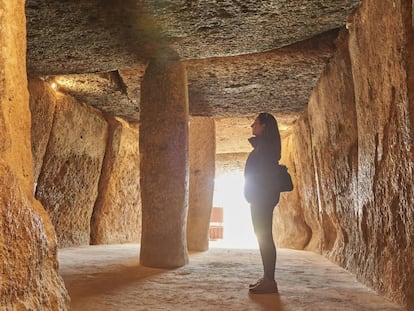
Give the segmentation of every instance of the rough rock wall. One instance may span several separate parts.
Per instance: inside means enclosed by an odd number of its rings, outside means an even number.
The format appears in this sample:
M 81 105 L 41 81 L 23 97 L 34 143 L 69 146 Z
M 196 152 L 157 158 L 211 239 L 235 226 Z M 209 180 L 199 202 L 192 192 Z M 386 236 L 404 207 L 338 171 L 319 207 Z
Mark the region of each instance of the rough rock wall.
M 273 229 L 275 241 L 278 247 L 285 247 L 299 249 L 304 249 L 311 238 L 311 230 L 305 221 L 300 202 L 299 192 L 296 191 L 281 193 L 280 200 L 273 214 Z M 295 188 L 297 187 L 296 168 L 292 153 L 294 141 L 293 135 L 285 137 L 282 136 L 282 157 L 279 163 L 287 166 Z
M 104 117 L 100 112 L 52 89 L 48 83 L 38 79 L 29 79 L 30 107 L 32 119 L 32 147 L 35 172 L 35 184 L 39 181 L 36 196 L 40 199 L 51 216 L 57 231 L 59 246 L 63 247 L 88 244 L 95 244 L 139 242 L 141 229 L 141 210 L 139 176 L 138 127 L 121 119 L 108 116 Z
M 0 224 L 0 258 L 2 266 L 1 275 L 2 275 L 0 291 L 0 309 L 5 311 L 20 310 L 66 310 L 69 298 L 61 278 L 58 273 L 56 236 L 49 218 L 47 214 L 39 202 L 34 199 L 32 194 L 25 191 L 20 182 L 13 172 L 12 167 L 0 162 L 0 205 L 1 209 Z
M 1 270 L 0 293 L 0 309 L 5 311 L 18 310 L 67 310 L 68 296 L 62 280 L 58 274 L 58 265 L 56 253 L 56 237 L 48 216 L 40 204 L 33 198 L 33 178 L 32 157 L 30 147 L 30 113 L 28 105 L 29 99 L 25 63 L 26 40 L 24 10 L 24 1 L 0 1 L 0 44 L 2 48 L 0 54 L 0 254 Z
M 244 170 L 245 163 L 247 159 L 248 155 L 248 153 L 224 153 L 220 154 L 217 154 L 215 164 L 216 162 L 215 171 L 215 175 L 218 176 L 230 172 L 243 172 Z
M 58 94 L 58 100 L 56 105 L 53 123 L 36 190 L 36 198 L 40 200 L 50 216 L 57 234 L 59 247 L 65 247 L 77 245 L 89 245 L 90 237 L 90 225 L 91 217 L 98 190 L 98 186 L 107 139 L 107 123 L 101 114 L 96 110 L 77 102 L 71 97 Z M 32 116 L 38 118 L 42 116 Z
M 339 39 L 337 53 L 324 73 L 311 97 L 308 110 L 309 118 L 308 122 L 311 130 L 311 147 L 312 165 L 317 193 L 318 210 L 314 210 L 313 214 L 317 219 L 323 229 L 320 236 L 320 249 L 322 253 L 328 253 L 330 258 L 336 262 L 346 265 L 346 261 L 352 261 L 353 254 L 348 252 L 344 245 L 349 243 L 358 245 L 358 221 L 355 208 L 357 192 L 358 150 L 358 138 L 364 133 L 358 133 L 356 117 L 356 109 L 354 97 L 354 86 L 352 78 L 351 64 L 347 41 L 347 35 L 344 31 Z
M 111 244 L 131 242 L 139 243 L 141 232 L 141 201 L 139 179 L 139 157 L 138 130 L 137 126 L 131 125 L 121 119 L 108 116 L 109 132 L 106 153 L 104 159 L 101 177 L 99 183 L 98 199 L 95 204 L 91 222 L 91 244 Z
M 43 163 L 43 161 L 52 127 L 54 114 L 57 100 L 56 93 L 51 87 L 50 84 L 46 83 L 39 79 L 29 79 L 30 109 L 32 116 L 31 135 L 34 172 L 34 183 L 36 188 L 37 183 Z
M 311 130 L 310 128 L 308 112 L 306 110 L 297 122 L 292 134 L 293 140 L 291 154 L 287 163 L 289 168 L 293 166 L 295 174 L 293 175 L 294 191 L 297 195 L 300 201 L 300 205 L 303 211 L 303 218 L 306 224 L 311 229 L 311 235 L 308 239 L 308 243 L 305 245 L 305 249 L 321 251 L 322 240 L 321 236 L 323 232 L 319 222 L 319 207 L 317 197 L 317 186 L 313 164 Z M 278 210 L 283 211 L 296 210 L 295 201 L 285 200 L 282 195 Z M 284 216 L 289 215 L 288 211 L 283 213 L 276 213 L 276 215 Z M 279 238 L 281 245 L 278 246 L 285 246 L 284 241 Z M 286 157 L 283 153 L 281 157 Z M 286 237 L 285 241 L 289 241 Z M 284 148 L 283 152 L 287 151 Z
M 351 22 L 350 29 L 350 49 L 357 107 L 358 145 L 358 213 L 364 252 L 357 260 L 359 263 L 357 271 L 358 277 L 396 301 L 407 303 L 414 309 L 414 173 L 413 141 L 414 137 L 414 121 L 412 113 L 414 104 L 409 82 L 414 72 L 407 64 L 412 63 L 411 48 L 413 37 L 411 14 L 412 2 L 407 0 L 391 1 L 380 1 L 366 0 Z M 382 21 L 381 27 L 377 27 L 378 21 Z
M 409 51 L 412 44 L 411 1 L 375 1 L 369 0 L 364 2 L 349 21 L 348 30 L 344 30 L 338 42 L 338 52 L 319 81 L 311 97 L 308 110 L 297 124 L 294 146 L 296 150 L 293 154 L 297 175 L 298 190 L 301 200 L 305 221 L 312 231 L 312 237 L 306 248 L 319 252 L 356 274 L 359 280 L 396 302 L 407 305 L 409 310 L 414 310 L 414 214 L 413 103 L 410 83 L 413 73 Z M 378 21 L 382 22 L 378 28 Z

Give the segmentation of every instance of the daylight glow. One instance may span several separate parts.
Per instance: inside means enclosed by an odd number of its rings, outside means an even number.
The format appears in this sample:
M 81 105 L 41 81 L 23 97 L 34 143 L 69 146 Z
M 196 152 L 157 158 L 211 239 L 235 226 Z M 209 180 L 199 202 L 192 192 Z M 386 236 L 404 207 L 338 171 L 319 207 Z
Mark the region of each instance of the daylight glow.
M 245 201 L 243 193 L 244 177 L 242 172 L 237 172 L 233 173 L 229 173 L 218 176 L 215 180 L 215 188 L 213 200 L 213 205 L 217 207 L 223 207 L 224 215 L 224 229 L 223 240 L 211 243 L 211 246 L 231 248 L 258 248 L 257 243 L 253 231 L 251 221 L 249 204 Z

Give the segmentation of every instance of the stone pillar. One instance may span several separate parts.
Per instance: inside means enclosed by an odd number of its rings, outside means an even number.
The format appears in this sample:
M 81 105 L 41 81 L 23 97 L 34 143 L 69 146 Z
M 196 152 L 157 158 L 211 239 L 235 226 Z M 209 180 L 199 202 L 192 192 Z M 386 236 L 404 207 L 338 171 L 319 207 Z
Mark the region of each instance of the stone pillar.
M 190 119 L 189 150 L 190 166 L 189 205 L 187 225 L 187 241 L 189 250 L 198 251 L 203 251 L 208 250 L 210 218 L 213 197 L 215 168 L 215 124 L 213 119 L 209 118 L 196 117 Z
M 142 208 L 142 231 L 140 257 L 140 263 L 145 266 L 163 268 L 172 268 L 188 264 L 188 257 L 186 239 L 186 225 L 188 198 L 188 95 L 186 71 L 180 62 L 154 62 L 149 64 L 142 82 L 139 140 L 139 146 L 141 158 L 140 167 L 140 177 Z

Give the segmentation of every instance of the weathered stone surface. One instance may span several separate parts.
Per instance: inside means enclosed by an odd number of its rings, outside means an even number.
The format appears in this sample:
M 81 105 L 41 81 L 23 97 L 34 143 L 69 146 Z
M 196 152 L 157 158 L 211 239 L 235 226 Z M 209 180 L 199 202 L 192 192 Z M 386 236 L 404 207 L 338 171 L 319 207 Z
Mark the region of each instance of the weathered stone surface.
M 290 192 L 281 193 L 279 204 L 277 205 L 273 215 L 273 225 L 274 239 L 278 247 L 286 248 L 303 249 L 306 247 L 311 237 L 311 231 L 309 227 L 305 222 L 298 190 Z M 293 153 L 294 137 L 291 135 L 282 139 L 282 157 L 279 163 L 287 166 L 295 187 L 297 187 L 296 168 L 294 161 L 292 157 Z
M 110 243 L 139 242 L 141 228 L 140 209 L 139 172 L 138 131 L 122 120 L 115 120 L 109 116 L 113 130 L 111 140 L 112 144 L 108 148 L 107 160 L 104 165 L 105 177 L 101 177 L 101 186 L 98 207 L 94 206 L 96 213 L 92 219 L 93 229 L 91 235 L 93 244 Z M 49 139 L 52 128 L 55 107 L 60 95 L 50 87 L 50 81 L 46 83 L 37 79 L 32 79 L 29 84 L 30 96 L 30 105 L 32 112 L 32 146 L 34 157 L 35 176 L 36 182 L 43 164 L 43 159 Z M 61 192 L 54 187 L 49 189 L 49 196 L 68 196 L 75 200 L 88 200 L 93 203 L 95 194 L 91 192 L 91 198 L 85 198 L 86 192 L 80 191 L 75 195 L 72 189 L 66 189 L 68 193 Z M 62 223 L 76 221 L 60 219 Z M 75 173 L 71 178 L 78 179 Z M 73 102 L 74 106 L 81 104 Z M 85 218 L 84 223 L 90 222 Z M 53 164 L 57 167 L 61 164 Z M 95 179 L 100 176 L 95 175 Z
M 335 47 L 333 42 L 337 35 L 337 31 L 331 31 L 314 38 L 283 48 L 265 53 L 223 58 L 214 58 L 202 60 L 194 60 L 185 62 L 188 73 L 190 109 L 190 115 L 201 116 L 220 117 L 253 116 L 259 112 L 264 111 L 274 113 L 290 122 L 295 119 L 298 111 L 302 111 L 319 76 L 334 51 Z M 60 91 L 71 95 L 80 101 L 87 103 L 101 110 L 129 120 L 139 120 L 140 83 L 145 72 L 146 64 L 135 67 L 107 73 L 68 75 L 57 76 L 49 80 L 56 82 Z
M 185 62 L 188 72 L 190 111 L 191 116 L 235 117 L 253 116 L 261 111 L 265 111 L 287 117 L 295 116 L 306 107 L 310 93 L 334 50 L 333 40 L 336 36 L 337 32 L 331 32 L 312 40 L 299 43 L 295 45 L 263 53 L 231 57 L 189 61 Z
M 0 158 L 12 168 L 14 174 L 21 184 L 21 187 L 26 191 L 32 191 L 33 185 L 33 167 L 31 162 L 30 147 L 30 113 L 28 105 L 27 78 L 26 80 L 25 61 L 26 56 L 25 47 L 26 43 L 25 32 L 25 22 L 22 10 L 23 1 L 19 0 L 13 3 L 1 3 L 0 26 L 0 44 L 1 48 L 0 59 L 0 152 Z
M 356 281 L 353 275 L 317 254 L 313 253 L 288 249 L 278 249 L 276 271 L 277 279 L 280 286 L 281 295 L 247 295 L 246 290 L 246 283 L 253 281 L 263 273 L 258 249 L 240 249 L 212 248 L 207 252 L 190 254 L 190 264 L 181 268 L 168 271 L 162 271 L 140 266 L 136 255 L 139 245 L 128 244 L 126 245 L 97 246 L 91 249 L 85 248 L 70 248 L 59 252 L 59 258 L 62 263 L 62 275 L 72 298 L 71 311 L 105 311 L 110 307 L 117 310 L 168 310 L 239 311 L 243 310 L 292 311 L 304 310 L 309 311 L 407 311 L 388 301 Z
M 56 240 L 53 228 L 47 215 L 41 205 L 33 198 L 33 168 L 30 139 L 30 122 L 29 95 L 27 89 L 27 75 L 25 71 L 26 44 L 25 33 L 24 1 L 3 1 L 0 5 L 0 44 L 1 48 L 0 59 L 0 259 L 1 265 L 0 288 L 0 309 L 5 311 L 24 310 L 67 310 L 68 295 L 61 279 L 58 274 L 58 266 L 56 252 Z
M 191 59 L 248 54 L 267 51 L 301 41 L 314 36 L 339 27 L 343 25 L 347 16 L 361 1 L 347 0 L 332 2 L 328 5 L 319 1 L 307 0 L 299 2 L 293 2 L 284 0 L 278 1 L 246 1 L 242 2 L 230 1 L 187 2 L 163 4 L 159 4 L 153 12 L 155 16 L 155 20 L 161 24 L 161 30 L 173 41 L 172 48 L 183 59 Z
M 95 109 L 77 102 L 72 98 L 67 96 L 60 96 L 56 106 L 54 121 L 37 186 L 36 196 L 42 203 L 50 215 L 57 234 L 59 247 L 63 247 L 75 245 L 88 245 L 90 238 L 90 222 L 94 204 L 97 197 L 97 190 L 107 139 L 107 124 L 104 118 Z
M 28 70 L 38 75 L 99 72 L 107 72 L 119 68 L 132 67 L 144 59 L 168 57 L 166 58 L 195 59 L 257 53 L 274 49 L 307 39 L 330 30 L 343 26 L 347 17 L 360 2 L 359 0 L 342 0 L 328 3 L 318 0 L 310 0 L 294 2 L 288 0 L 268 1 L 246 1 L 242 2 L 232 1 L 156 1 L 152 0 L 140 1 L 127 0 L 122 2 L 112 0 L 103 2 L 98 0 L 87 1 L 27 0 L 26 9 L 28 25 Z
M 412 87 L 412 4 L 409 0 L 381 1 L 365 0 L 360 10 L 348 23 L 350 34 L 350 65 L 345 47 L 340 47 L 339 58 L 335 59 L 313 93 L 309 109 L 295 125 L 292 153 L 285 161 L 293 164 L 298 190 L 281 203 L 279 211 L 283 211 L 283 204 L 293 204 L 300 197 L 303 210 L 303 219 L 312 232 L 308 243 L 305 237 L 297 244 L 322 253 L 357 274 L 358 278 L 392 299 L 414 307 L 413 255 L 413 121 L 414 115 Z M 251 116 L 261 110 L 292 116 L 305 107 L 311 90 L 324 64 L 320 57 L 306 54 L 310 49 L 279 55 L 288 62 L 278 65 L 273 56 L 268 63 L 262 52 L 272 56 L 287 33 L 292 44 L 343 24 L 346 16 L 359 1 L 354 1 L 344 10 L 345 1 L 334 3 L 344 14 L 342 23 L 321 27 L 327 19 L 338 21 L 334 8 L 318 1 L 263 2 L 259 7 L 256 2 L 235 3 L 205 3 L 144 1 L 144 13 L 134 9 L 136 1 L 125 1 L 122 5 L 113 1 L 78 1 L 73 3 L 62 1 L 28 0 L 27 5 L 29 31 L 28 60 L 30 74 L 57 74 L 114 72 L 120 68 L 146 65 L 145 57 L 179 57 L 188 61 L 190 98 L 198 99 L 191 111 L 198 115 L 223 116 Z M 19 104 L 27 102 L 24 59 L 24 15 L 15 17 L 15 13 L 0 15 L 1 65 L 7 60 L 8 65 L 0 70 L 1 111 L 0 116 L 0 158 L 6 162 L 27 197 L 33 186 L 29 147 L 27 108 Z M 117 83 L 113 97 L 108 96 L 114 89 L 111 81 L 98 79 L 97 85 L 109 85 L 94 101 L 99 103 L 99 96 L 117 98 L 136 117 L 136 100 L 125 95 L 122 83 Z M 257 55 L 231 57 L 229 63 L 224 59 L 207 59 L 197 63 L 193 59 L 209 56 L 221 57 L 253 53 Z M 2 12 L 20 12 L 14 8 L 24 3 L 7 1 L 2 8 Z M 121 114 L 124 107 L 108 105 L 105 99 L 102 106 Z M 355 95 L 355 106 L 351 110 L 347 102 L 351 93 Z M 271 72 L 283 73 L 290 60 L 284 80 Z M 293 19 L 274 17 L 294 12 Z M 296 80 L 296 89 L 307 89 L 308 93 L 291 91 Z M 88 92 L 86 88 L 77 94 L 76 88 L 69 91 L 82 96 Z M 126 83 L 120 70 L 125 85 L 137 89 L 136 82 Z M 222 66 L 232 72 L 228 74 L 214 67 Z M 156 127 L 144 135 L 152 136 L 160 127 Z M 155 7 L 155 14 L 150 18 L 134 18 L 138 16 L 148 17 Z M 269 33 L 274 21 L 281 24 Z M 331 56 L 324 54 L 321 58 L 325 61 Z M 191 77 L 191 65 L 197 70 Z M 265 80 L 257 77 L 265 71 Z M 273 89 L 278 89 L 278 97 L 274 97 Z M 299 78 L 303 69 L 306 74 L 305 78 Z M 258 84 L 268 87 L 261 92 Z M 245 78 L 240 80 L 234 71 Z M 309 27 L 316 31 L 309 35 Z M 292 219 L 296 214 L 284 215 Z
M 216 154 L 216 162 L 215 160 L 216 166 L 215 168 L 216 172 L 216 176 L 218 176 L 231 172 L 242 172 L 244 171 L 245 163 L 247 159 L 248 153 L 223 153 L 221 154 Z
M 142 205 L 142 233 L 140 253 L 140 263 L 145 266 L 169 268 L 185 265 L 188 261 L 185 225 L 188 205 L 189 170 L 188 147 L 188 97 L 185 68 L 180 62 L 160 62 L 149 63 L 142 85 L 141 120 L 140 126 L 139 145 L 141 158 L 140 165 L 140 178 Z
M 413 227 L 414 205 L 413 106 L 411 58 L 410 54 L 412 30 L 408 4 L 404 1 L 384 1 L 380 3 L 367 0 L 349 21 L 349 37 L 344 33 L 340 39 L 338 52 L 319 81 L 310 100 L 308 112 L 297 124 L 303 130 L 297 136 L 295 145 L 299 151 L 294 156 L 300 195 L 302 199 L 305 219 L 312 231 L 311 244 L 306 247 L 316 250 L 353 272 L 363 282 L 394 301 L 404 304 L 411 310 L 414 306 L 414 265 L 414 232 Z M 378 20 L 385 21 L 379 29 Z
M 50 219 L 38 201 L 34 200 L 32 193 L 23 189 L 19 180 L 13 174 L 11 168 L 0 161 L 0 168 L 0 258 L 2 266 L 1 273 L 0 300 L 0 309 L 5 311 L 20 310 L 66 310 L 69 298 L 63 282 L 58 273 L 58 268 L 56 238 Z
M 42 166 L 53 122 L 54 113 L 57 100 L 55 91 L 51 88 L 50 84 L 44 82 L 39 79 L 29 79 L 29 86 L 30 100 L 29 104 L 32 118 L 31 131 L 31 142 L 33 158 L 34 172 L 34 184 L 36 189 L 37 182 Z
M 215 169 L 215 155 L 216 151 L 215 144 L 215 123 L 212 118 L 194 117 L 190 119 L 189 134 L 189 159 L 190 163 L 189 182 L 189 197 L 187 223 L 187 245 L 189 250 L 198 251 L 203 251 L 208 250 L 209 242 L 209 235 L 210 217 L 213 200 Z
M 137 126 L 131 125 L 125 121 L 111 117 L 106 117 L 109 125 L 107 149 L 105 155 L 99 184 L 98 197 L 95 204 L 91 222 L 91 244 L 114 244 L 130 242 L 135 243 L 140 243 L 141 227 L 141 201 L 139 179 L 139 162 L 138 131 Z
M 56 76 L 49 80 L 56 83 L 59 91 L 71 95 L 80 102 L 86 103 L 94 107 L 103 111 L 130 121 L 139 121 L 140 84 L 146 68 L 146 63 L 132 68 L 126 68 L 121 70 L 109 72 L 92 74 L 77 74 Z
M 357 210 L 361 233 L 362 250 L 357 258 L 358 267 L 356 273 L 359 278 L 393 300 L 408 304 L 410 308 L 414 308 L 414 203 L 414 133 L 412 75 L 412 22 L 410 12 L 411 2 L 386 0 L 379 3 L 371 0 L 367 0 L 350 22 L 350 51 L 355 88 L 355 96 L 357 104 L 358 150 L 358 187 Z M 379 20 L 384 21 L 381 28 L 376 27 Z
M 294 192 L 298 193 L 305 223 L 310 228 L 311 232 L 310 238 L 305 246 L 305 249 L 314 251 L 321 253 L 323 231 L 319 222 L 319 213 L 320 209 L 317 198 L 318 194 L 316 177 L 313 161 L 313 150 L 311 134 L 311 129 L 309 123 L 309 117 L 306 111 L 297 122 L 292 134 L 293 144 L 290 156 L 293 160 L 293 166 L 295 171 L 294 182 L 295 187 Z M 291 202 L 282 200 L 279 204 L 279 210 L 290 209 Z
M 59 78 L 63 83 L 61 91 L 72 95 L 80 101 L 129 120 L 138 120 L 140 94 L 129 90 L 139 88 L 136 77 L 142 77 L 142 70 L 152 58 L 172 58 L 190 62 L 189 75 L 190 115 L 218 117 L 251 116 L 261 109 L 278 114 L 290 115 L 306 106 L 312 88 L 334 49 L 333 41 L 336 35 L 336 29 L 344 25 L 347 16 L 361 2 L 356 0 L 344 0 L 327 3 L 316 0 L 294 2 L 283 0 L 258 2 L 210 1 L 205 2 L 171 1 L 91 1 L 64 2 L 60 1 L 30 0 L 26 4 L 28 27 L 28 66 L 30 74 L 43 76 L 68 75 Z M 132 81 L 122 72 L 131 68 L 138 68 Z M 116 77 L 117 84 L 107 79 L 107 75 Z
M 352 261 L 352 253 L 344 249 L 344 245 L 348 243 L 358 245 L 358 239 L 355 235 L 358 231 L 358 225 L 355 196 L 357 189 L 357 157 L 359 136 L 364 136 L 363 132 L 358 133 L 354 93 L 354 84 L 347 41 L 347 35 L 344 31 L 335 57 L 325 71 L 311 97 L 308 110 L 311 133 L 313 166 L 317 192 L 317 201 L 319 206 L 318 219 L 322 230 L 321 243 L 322 253 L 326 254 L 331 260 L 341 264 Z

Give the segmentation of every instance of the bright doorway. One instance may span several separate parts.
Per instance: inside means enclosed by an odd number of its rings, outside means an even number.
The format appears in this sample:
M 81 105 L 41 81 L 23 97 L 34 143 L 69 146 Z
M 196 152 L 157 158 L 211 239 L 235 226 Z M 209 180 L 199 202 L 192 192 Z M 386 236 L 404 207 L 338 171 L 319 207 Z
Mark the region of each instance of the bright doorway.
M 219 247 L 245 249 L 250 248 L 258 248 L 251 221 L 250 210 L 249 204 L 247 202 L 244 198 L 243 192 L 244 180 L 243 172 L 230 172 L 217 176 L 215 179 L 215 187 L 213 199 L 213 206 L 223 208 L 223 239 L 209 242 L 211 247 Z

